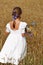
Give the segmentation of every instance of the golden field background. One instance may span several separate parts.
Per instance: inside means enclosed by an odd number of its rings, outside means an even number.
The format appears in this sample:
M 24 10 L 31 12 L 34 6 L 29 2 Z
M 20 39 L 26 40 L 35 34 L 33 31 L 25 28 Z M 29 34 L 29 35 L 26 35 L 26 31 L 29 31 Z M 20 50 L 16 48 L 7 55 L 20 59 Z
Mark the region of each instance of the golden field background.
M 35 21 L 37 25 L 38 26 L 33 27 L 32 32 L 33 30 L 34 35 L 32 39 L 31 38 L 27 36 L 26 39 L 27 37 L 27 48 L 28 46 L 27 51 L 27 55 L 25 59 L 22 60 L 24 61 L 21 61 L 20 65 L 43 65 L 43 0 L 0 0 L 0 50 L 1 50 L 4 43 L 6 39 L 6 36 L 4 32 L 5 31 L 5 27 L 8 22 L 12 20 L 12 18 L 11 13 L 12 15 L 12 9 L 16 6 L 17 6 L 21 7 L 23 12 L 21 20 L 24 21 L 25 21 L 29 24 L 28 25 L 33 21 Z M 3 64 L 5 65 L 10 65 L 12 64 Z M 0 64 L 0 65 L 4 65 L 2 64 Z

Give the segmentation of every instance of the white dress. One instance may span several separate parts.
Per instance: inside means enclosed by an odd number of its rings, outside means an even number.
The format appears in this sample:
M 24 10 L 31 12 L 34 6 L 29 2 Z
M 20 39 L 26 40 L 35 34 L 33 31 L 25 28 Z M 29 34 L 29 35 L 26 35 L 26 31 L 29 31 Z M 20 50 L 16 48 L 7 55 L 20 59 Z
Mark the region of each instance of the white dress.
M 26 38 L 22 36 L 22 33 L 25 33 L 25 28 L 27 24 L 26 22 L 20 22 L 19 29 L 17 30 L 12 30 L 10 27 L 10 23 L 7 23 L 6 27 L 6 31 L 9 32 L 10 32 L 10 33 L 7 38 L 3 46 L 3 47 L 0 52 L 0 62 L 3 63 L 11 63 L 17 65 L 18 65 L 20 60 L 21 60 L 26 56 L 27 48 Z

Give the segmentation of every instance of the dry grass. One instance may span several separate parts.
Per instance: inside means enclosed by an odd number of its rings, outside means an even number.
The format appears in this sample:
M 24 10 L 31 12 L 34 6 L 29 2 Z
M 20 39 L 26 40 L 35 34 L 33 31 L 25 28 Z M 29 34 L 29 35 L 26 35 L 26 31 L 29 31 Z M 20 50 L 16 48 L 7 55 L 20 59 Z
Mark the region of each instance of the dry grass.
M 36 26 L 33 28 L 33 32 L 36 32 L 37 34 L 32 39 L 30 37 L 26 37 L 27 38 L 27 46 L 28 48 L 27 48 L 27 55 L 26 58 L 20 63 L 20 65 L 43 65 L 43 0 L 0 0 L 0 50 L 1 50 L 2 46 L 4 44 L 6 37 L 4 33 L 5 30 L 5 27 L 8 21 L 9 22 L 10 20 L 12 20 L 11 12 L 12 12 L 13 7 L 15 7 L 15 6 L 20 6 L 22 9 L 23 10 L 22 19 L 23 21 L 26 21 L 27 23 L 30 24 L 30 22 L 35 21 L 37 23 L 37 26 Z M 3 64 L 0 64 L 0 65 L 3 65 Z M 8 63 L 7 65 L 9 65 Z M 5 64 L 4 64 L 5 65 Z M 10 65 L 11 65 L 11 64 Z

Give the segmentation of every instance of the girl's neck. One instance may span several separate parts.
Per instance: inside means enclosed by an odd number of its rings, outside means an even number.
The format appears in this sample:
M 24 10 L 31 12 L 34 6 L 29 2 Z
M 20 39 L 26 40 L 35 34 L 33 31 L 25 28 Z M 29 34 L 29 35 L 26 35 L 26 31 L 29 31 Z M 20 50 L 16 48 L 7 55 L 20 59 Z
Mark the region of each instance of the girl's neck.
M 15 22 L 16 24 L 20 23 L 20 19 L 16 19 L 16 20 L 12 22 Z

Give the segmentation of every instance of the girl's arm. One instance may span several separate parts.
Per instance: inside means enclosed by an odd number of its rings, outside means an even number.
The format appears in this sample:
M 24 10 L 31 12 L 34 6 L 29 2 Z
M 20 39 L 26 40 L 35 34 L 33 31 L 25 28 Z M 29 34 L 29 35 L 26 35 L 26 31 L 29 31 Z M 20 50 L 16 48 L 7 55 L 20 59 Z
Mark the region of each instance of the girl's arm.
M 27 35 L 28 29 L 29 28 L 26 24 L 26 27 L 22 29 L 22 35 L 23 37 Z
M 33 35 L 31 30 L 28 26 L 28 24 L 25 29 L 22 31 L 26 31 L 23 33 L 22 34 L 23 38 L 24 36 Z
M 10 25 L 9 22 L 6 26 L 5 30 L 5 34 L 8 35 L 10 32 Z
M 10 33 L 6 31 L 5 30 L 5 34 L 8 35 Z

